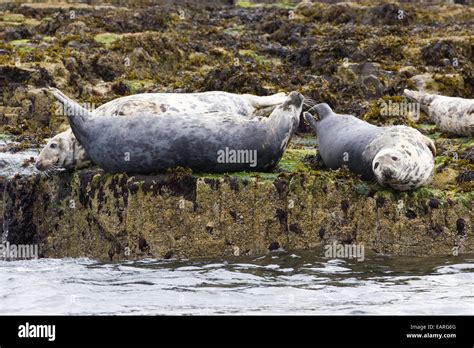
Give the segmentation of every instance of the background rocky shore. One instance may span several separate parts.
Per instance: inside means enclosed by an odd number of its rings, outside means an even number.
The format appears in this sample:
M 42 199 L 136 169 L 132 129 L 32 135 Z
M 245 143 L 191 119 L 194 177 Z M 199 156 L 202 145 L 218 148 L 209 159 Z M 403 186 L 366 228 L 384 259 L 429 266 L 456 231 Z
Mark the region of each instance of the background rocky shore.
M 417 123 L 405 113 L 383 114 L 381 104 L 403 103 L 403 88 L 418 89 L 450 96 L 473 98 L 473 28 L 474 9 L 468 5 L 438 4 L 429 5 L 363 2 L 331 4 L 226 2 L 182 2 L 172 4 L 164 1 L 156 5 L 70 4 L 56 3 L 0 4 L 0 180 L 3 238 L 13 243 L 40 243 L 43 257 L 82 256 L 114 260 L 129 257 L 190 257 L 259 254 L 278 249 L 305 249 L 336 240 L 345 243 L 363 243 L 374 252 L 405 255 L 451 254 L 453 249 L 468 253 L 474 250 L 473 218 L 474 139 L 441 134 L 423 113 Z M 117 97 L 144 92 L 190 92 L 214 90 L 263 95 L 295 89 L 318 102 L 328 102 L 336 112 L 353 114 L 376 125 L 404 124 L 415 127 L 434 140 L 438 149 L 434 182 L 428 187 L 400 194 L 363 181 L 347 171 L 327 171 L 314 149 L 315 139 L 304 122 L 275 173 L 238 173 L 226 176 L 175 170 L 163 175 L 141 176 L 109 175 L 95 169 L 60 173 L 48 179 L 34 174 L 32 155 L 45 144 L 43 140 L 67 128 L 67 121 L 43 87 L 54 86 L 83 103 L 98 106 Z M 18 169 L 25 175 L 12 177 L 11 158 L 21 159 Z

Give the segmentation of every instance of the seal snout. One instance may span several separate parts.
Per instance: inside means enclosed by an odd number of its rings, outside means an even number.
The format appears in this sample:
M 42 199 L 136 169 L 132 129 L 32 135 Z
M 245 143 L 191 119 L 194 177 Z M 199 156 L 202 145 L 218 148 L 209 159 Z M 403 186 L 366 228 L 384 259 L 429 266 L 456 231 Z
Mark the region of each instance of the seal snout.
M 294 92 L 296 91 L 292 92 L 291 92 L 285 102 L 284 102 L 282 106 L 286 108 L 287 107 L 291 106 L 295 106 L 297 108 L 303 107 L 302 106 L 304 99 L 303 95 L 298 92 Z
M 394 178 L 395 172 L 393 169 L 388 166 L 384 165 L 385 166 L 380 167 L 380 163 L 378 160 L 376 163 L 375 161 L 373 168 L 374 172 L 377 172 L 377 168 L 380 174 L 385 180 L 389 180 Z
M 382 169 L 382 174 L 385 180 L 389 180 L 393 178 L 394 174 L 395 174 L 393 170 L 389 168 L 386 168 Z
M 37 158 L 36 160 L 35 167 L 40 171 L 45 171 L 51 168 L 54 164 L 50 161 L 41 159 L 42 158 Z
M 35 165 L 36 169 L 40 170 L 41 171 L 42 171 L 46 169 L 43 163 L 40 159 L 37 159 Z

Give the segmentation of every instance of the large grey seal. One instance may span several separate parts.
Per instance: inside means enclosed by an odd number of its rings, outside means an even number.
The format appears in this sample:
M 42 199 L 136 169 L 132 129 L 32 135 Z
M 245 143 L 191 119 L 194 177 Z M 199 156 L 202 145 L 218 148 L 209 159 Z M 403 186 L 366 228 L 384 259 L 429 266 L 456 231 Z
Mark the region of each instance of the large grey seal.
M 474 136 L 474 99 L 467 99 L 455 97 L 449 97 L 404 89 L 404 93 L 407 97 L 420 103 L 420 107 L 425 111 L 436 124 L 439 129 L 444 132 L 462 135 Z
M 321 156 L 325 164 L 332 169 L 336 169 L 346 165 L 352 170 L 362 175 L 365 180 L 376 180 L 382 185 L 389 186 L 400 191 L 412 189 L 429 184 L 433 176 L 435 148 L 434 143 L 428 138 L 415 129 L 404 126 L 377 127 L 350 115 L 335 114 L 327 104 L 318 104 L 312 108 L 317 114 L 320 119 L 316 119 L 308 112 L 304 112 L 304 117 L 316 132 Z
M 297 92 L 291 92 L 284 103 L 275 108 L 269 117 L 245 118 L 233 113 L 221 112 L 197 114 L 163 115 L 159 117 L 147 114 L 137 117 L 116 117 L 112 116 L 94 117 L 87 111 L 55 89 L 52 89 L 54 96 L 66 106 L 65 110 L 74 135 L 85 149 L 92 161 L 109 172 L 149 173 L 161 171 L 178 166 L 190 168 L 195 171 L 212 172 L 257 171 L 267 171 L 276 166 L 288 144 L 292 135 L 298 124 L 304 98 Z
M 280 93 L 268 96 L 257 96 L 246 94 L 242 95 L 218 91 L 197 93 L 145 93 L 118 98 L 102 105 L 92 112 L 92 116 L 139 116 L 145 114 L 158 116 L 188 114 L 198 114 L 212 112 L 226 112 L 239 115 L 243 117 L 253 117 L 270 114 L 276 106 L 283 103 L 286 99 L 285 93 Z M 90 160 L 87 154 L 70 129 L 51 138 L 40 153 L 36 161 L 36 167 L 40 170 L 58 169 L 62 168 L 66 169 L 81 168 L 90 165 Z

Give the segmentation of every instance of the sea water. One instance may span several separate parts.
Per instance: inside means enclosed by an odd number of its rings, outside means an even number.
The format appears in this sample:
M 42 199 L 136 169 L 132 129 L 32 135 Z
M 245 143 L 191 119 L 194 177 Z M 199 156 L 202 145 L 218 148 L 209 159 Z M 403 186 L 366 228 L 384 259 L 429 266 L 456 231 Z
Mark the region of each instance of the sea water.
M 474 315 L 474 255 L 417 258 L 409 257 L 369 256 L 362 262 L 355 260 L 327 259 L 318 251 L 291 253 L 279 252 L 257 257 L 246 257 L 206 260 L 148 260 L 105 263 L 83 258 L 0 261 L 0 314 L 83 314 L 128 315 L 137 314 L 194 315 L 239 314 L 261 315 L 266 314 L 312 315 L 375 314 L 398 315 L 406 314 L 459 315 Z

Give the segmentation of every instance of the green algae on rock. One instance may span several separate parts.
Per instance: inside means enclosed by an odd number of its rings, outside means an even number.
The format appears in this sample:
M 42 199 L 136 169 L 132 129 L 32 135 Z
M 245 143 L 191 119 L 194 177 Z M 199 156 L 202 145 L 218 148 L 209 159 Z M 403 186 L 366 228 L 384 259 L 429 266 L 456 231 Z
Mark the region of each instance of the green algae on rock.
M 5 183 L 5 227 L 8 231 L 5 238 L 12 243 L 39 243 L 42 257 L 87 257 L 116 260 L 150 257 L 163 258 L 171 253 L 175 257 L 217 257 L 235 255 L 256 255 L 268 252 L 275 243 L 289 251 L 311 248 L 335 241 L 346 243 L 363 243 L 368 248 L 379 253 L 398 255 L 450 255 L 455 247 L 460 252 L 472 252 L 474 248 L 470 227 L 473 221 L 472 194 L 449 193 L 427 188 L 407 193 L 397 193 L 389 190 L 363 191 L 358 189 L 357 179 L 332 179 L 326 174 L 299 173 L 268 180 L 255 177 L 239 180 L 230 175 L 210 178 L 182 175 L 173 179 L 172 175 L 133 176 L 105 174 L 97 170 L 84 170 L 73 174 L 62 173 L 47 180 L 39 177 L 17 178 Z M 461 219 L 463 228 L 459 229 Z

